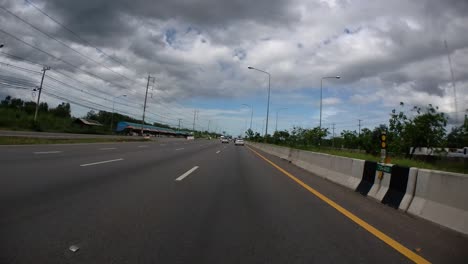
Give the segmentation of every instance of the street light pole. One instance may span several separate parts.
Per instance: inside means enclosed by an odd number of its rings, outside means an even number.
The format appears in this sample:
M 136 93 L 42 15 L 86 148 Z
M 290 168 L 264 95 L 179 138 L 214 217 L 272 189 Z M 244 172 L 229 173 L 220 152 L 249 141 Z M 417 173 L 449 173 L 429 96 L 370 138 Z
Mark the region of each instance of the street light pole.
M 271 74 L 265 71 L 249 66 L 248 65 L 248 69 L 250 69 L 258 71 L 264 73 L 268 75 L 268 95 L 267 106 L 267 110 L 266 123 L 265 132 L 264 137 L 265 135 L 265 142 L 268 133 L 268 129 L 269 113 L 270 98 L 271 78 Z
M 111 117 L 111 123 L 110 130 L 112 133 L 113 125 L 113 118 L 115 110 L 115 100 L 120 97 L 124 97 L 128 96 L 124 94 L 124 95 L 117 96 L 113 97 L 113 105 Z
M 331 76 L 329 77 L 323 77 L 321 78 L 320 93 L 320 118 L 319 127 L 321 131 L 322 119 L 322 102 L 323 86 L 323 79 L 339 79 L 342 77 L 338 76 Z

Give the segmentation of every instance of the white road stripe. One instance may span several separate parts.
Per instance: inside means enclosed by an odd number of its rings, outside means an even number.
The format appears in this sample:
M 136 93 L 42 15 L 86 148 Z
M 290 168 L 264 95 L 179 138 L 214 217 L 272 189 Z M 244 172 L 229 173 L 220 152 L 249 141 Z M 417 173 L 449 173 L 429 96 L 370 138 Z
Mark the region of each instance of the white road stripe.
M 185 149 L 183 148 L 179 148 L 174 150 L 176 150 L 176 151 Z
M 149 146 L 146 145 L 142 145 L 138 146 L 138 148 L 145 148 Z
M 42 151 L 38 152 L 32 152 L 35 154 L 53 154 L 60 153 L 63 151 Z
M 98 150 L 113 150 L 118 149 L 114 147 L 110 147 L 108 148 L 101 148 Z
M 196 166 L 194 167 L 177 178 L 174 180 L 179 181 L 181 181 L 182 180 L 200 167 Z
M 97 165 L 107 163 L 119 161 L 125 160 L 123 158 L 119 158 L 119 159 L 110 160 L 97 162 L 85 164 L 82 164 L 79 166 L 83 167 Z
M 221 151 L 218 150 L 216 153 L 217 154 L 219 154 Z

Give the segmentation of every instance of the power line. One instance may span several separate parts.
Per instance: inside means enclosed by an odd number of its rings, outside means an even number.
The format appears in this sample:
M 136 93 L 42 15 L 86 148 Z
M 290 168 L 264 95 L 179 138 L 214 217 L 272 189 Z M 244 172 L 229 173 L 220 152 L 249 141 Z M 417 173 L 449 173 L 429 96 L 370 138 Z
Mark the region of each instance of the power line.
M 27 2 L 37 10 L 44 15 L 65 29 L 76 37 L 80 40 L 87 44 L 87 45 L 92 47 L 112 60 L 117 63 L 127 68 L 125 65 L 124 65 L 119 61 L 115 59 L 111 56 L 105 53 L 105 52 L 98 48 L 94 46 L 89 42 L 86 40 L 82 38 L 72 30 L 49 15 L 44 11 L 38 7 L 30 1 L 28 0 L 24 0 Z
M 104 111 L 109 112 L 109 107 L 93 102 L 87 100 L 74 98 L 74 100 L 69 94 L 65 95 L 61 94 L 62 92 L 58 90 L 58 88 L 54 86 L 48 85 L 44 85 L 45 90 L 42 92 L 48 96 L 76 105 L 89 109 L 99 111 Z M 31 86 L 26 87 L 22 86 L 18 86 L 13 84 L 5 84 L 0 82 L 1 87 L 8 89 L 31 90 Z M 116 110 L 116 112 L 126 115 L 135 119 L 137 119 L 137 114 L 125 112 L 126 111 Z M 175 126 L 174 122 L 161 121 L 160 123 L 158 120 L 158 123 Z M 153 113 L 147 112 L 152 115 L 158 115 Z M 80 103 L 79 101 L 84 101 L 84 103 Z M 168 117 L 160 116 L 163 118 L 167 118 Z M 152 120 L 152 118 L 147 118 Z M 171 120 L 173 119 L 168 119 Z
M 1 53 L 6 56 L 14 58 L 18 60 L 24 61 L 29 63 L 32 64 L 39 66 L 43 67 L 42 66 L 42 65 L 38 63 L 30 61 L 26 59 L 19 56 L 15 55 L 5 52 L 1 51 L 0 53 Z
M 8 84 L 0 83 L 1 86 L 2 84 L 2 88 L 7 89 L 16 89 L 27 90 L 31 90 L 31 87 L 17 86 L 18 85 Z
M 22 70 L 31 73 L 41 74 L 41 72 L 39 71 L 37 71 L 25 68 L 2 62 L 0 62 L 1 65 L 2 63 L 2 65 L 16 69 Z
M 94 96 L 103 100 L 109 101 L 109 99 L 89 92 L 79 88 L 63 82 L 53 77 L 49 76 L 48 76 L 47 80 L 51 79 L 51 80 L 59 83 L 66 86 L 81 92 Z M 60 72 L 56 70 L 52 71 L 52 72 L 61 74 L 62 75 L 70 79 L 78 82 L 82 84 L 86 84 L 62 72 Z M 168 120 L 178 120 L 175 118 L 171 118 L 158 114 L 153 113 L 148 111 L 150 113 L 161 118 Z M 126 104 L 121 103 L 121 105 L 139 110 L 138 106 L 141 106 L 138 104 L 135 106 L 133 106 Z M 105 95 L 109 97 L 113 95 L 101 91 L 96 88 L 92 89 L 96 91 Z M 18 56 L 14 56 L 20 59 L 24 60 L 24 59 Z M 32 62 L 28 61 L 28 62 L 33 63 L 35 62 Z M 25 68 L 24 68 L 26 70 L 30 70 Z M 41 72 L 36 72 L 39 73 Z
M 125 76 L 117 72 L 116 72 L 105 65 L 82 53 L 71 47 L 62 41 L 52 36 L 33 25 L 12 12 L 5 8 L 0 6 L 0 10 L 1 9 L 20 20 L 34 29 L 39 32 L 51 39 L 52 39 L 66 47 L 83 57 L 99 65 L 116 74 L 133 82 L 134 81 Z
M 97 88 L 90 86 L 87 84 L 79 80 L 74 78 L 69 75 L 64 73 L 61 70 L 55 69 L 50 73 L 56 73 L 66 77 L 72 80 L 82 84 L 86 86 L 87 88 L 91 88 L 91 90 L 95 90 L 98 92 L 106 95 L 108 96 L 110 95 L 106 93 Z M 42 68 L 42 65 L 36 62 L 31 61 L 25 58 L 15 55 L 4 52 L 0 52 L 5 55 L 16 59 L 22 61 L 29 63 L 33 65 L 41 66 Z M 41 72 L 37 71 L 38 74 L 41 74 Z
M 80 67 L 59 58 L 50 53 L 39 48 L 19 38 L 12 34 L 1 29 L 0 28 L 0 32 L 1 32 L 22 43 L 49 56 L 56 60 L 61 62 L 82 72 L 86 74 L 101 80 L 119 87 L 124 88 L 123 86 L 117 85 L 110 81 L 102 78 L 90 72 L 84 70 L 80 68 Z
M 37 84 L 31 80 L 19 78 L 17 77 L 6 76 L 0 75 L 1 80 L 6 81 L 12 83 L 32 85 L 33 87 Z
M 58 73 L 70 79 L 85 85 L 88 85 L 81 81 L 74 78 L 60 71 L 55 70 L 52 72 L 57 73 Z M 32 64 L 39 65 L 41 65 L 40 64 L 30 61 L 21 57 L 6 53 L 6 54 L 10 56 L 27 62 Z M 92 94 L 76 87 L 73 87 L 74 88 L 85 93 L 89 93 L 89 94 L 100 98 L 104 100 L 108 100 L 94 94 Z M 111 95 L 91 86 L 92 89 L 107 96 L 113 96 Z M 176 118 L 169 118 L 165 116 L 157 114 L 151 113 L 165 119 L 170 120 L 176 120 Z M 176 113 L 187 118 L 189 118 L 187 114 L 183 114 L 180 112 L 176 112 L 178 111 L 171 110 L 171 111 Z M 71 87 L 72 87 L 71 85 L 67 84 L 66 84 L 62 82 L 61 84 Z M 49 76 L 48 75 L 48 79 L 50 78 L 56 81 L 58 81 L 58 80 Z M 134 107 L 129 105 L 123 104 L 121 104 L 129 107 L 136 108 Z M 167 107 L 167 104 L 163 104 L 166 105 Z

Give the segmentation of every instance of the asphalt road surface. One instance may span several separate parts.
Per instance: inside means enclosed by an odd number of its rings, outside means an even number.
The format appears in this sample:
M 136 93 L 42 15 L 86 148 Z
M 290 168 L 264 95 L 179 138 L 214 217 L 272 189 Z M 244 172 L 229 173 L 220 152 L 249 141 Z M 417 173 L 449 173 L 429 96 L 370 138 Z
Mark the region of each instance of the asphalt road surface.
M 468 263 L 468 237 L 385 206 L 298 168 L 284 161 L 261 152 L 256 153 L 247 147 L 202 140 L 182 142 L 151 142 L 57 145 L 0 146 L 0 263 L 410 263 L 414 261 L 428 261 L 436 263 Z M 366 223 L 358 223 L 327 202 L 328 198 Z M 383 235 L 391 240 L 382 240 Z
M 4 130 L 0 130 L 0 136 L 17 137 L 24 137 L 39 138 L 62 139 L 69 139 L 92 138 L 125 138 L 132 139 L 137 137 L 124 136 L 120 135 L 108 135 L 88 134 L 84 134 L 62 133 L 45 132 L 27 131 L 18 131 Z

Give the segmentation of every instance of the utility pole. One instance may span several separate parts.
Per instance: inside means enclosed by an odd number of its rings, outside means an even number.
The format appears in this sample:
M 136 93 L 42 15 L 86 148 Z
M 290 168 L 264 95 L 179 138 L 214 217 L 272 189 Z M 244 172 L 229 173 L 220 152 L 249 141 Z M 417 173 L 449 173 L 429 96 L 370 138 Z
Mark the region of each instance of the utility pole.
M 45 76 L 46 71 L 51 69 L 47 66 L 44 66 L 42 70 L 43 72 L 40 84 L 38 96 L 36 106 L 34 118 L 34 122 L 36 122 L 37 118 L 39 105 L 40 101 L 41 94 L 43 83 Z
M 361 121 L 364 121 L 359 119 L 358 118 L 359 125 L 358 123 L 359 130 L 358 134 L 359 132 L 358 136 L 360 137 L 361 129 Z
M 207 131 L 210 132 L 210 126 L 211 120 L 210 119 L 208 123 L 208 127 Z
M 454 99 L 455 113 L 455 117 L 456 123 L 458 120 L 458 111 L 457 102 L 456 89 L 454 78 L 454 76 L 451 59 L 448 47 L 447 41 L 445 40 L 444 39 L 445 48 L 446 48 L 449 65 L 450 68 L 451 78 L 454 94 Z
M 146 109 L 147 99 L 149 84 L 151 78 L 150 75 L 148 75 L 146 91 L 145 95 L 144 106 L 142 120 L 141 134 L 143 135 L 144 131 L 144 125 L 145 115 Z
M 178 129 L 180 132 L 181 126 L 181 120 L 183 120 L 179 118 L 178 121 Z
M 335 123 L 333 123 L 332 126 L 332 132 L 333 130 L 332 134 L 333 138 L 332 139 L 332 147 L 334 147 L 335 133 Z
M 195 131 L 195 124 L 196 118 L 199 118 L 197 117 L 198 111 L 199 110 L 194 110 L 194 114 L 193 125 L 193 129 L 191 130 Z

